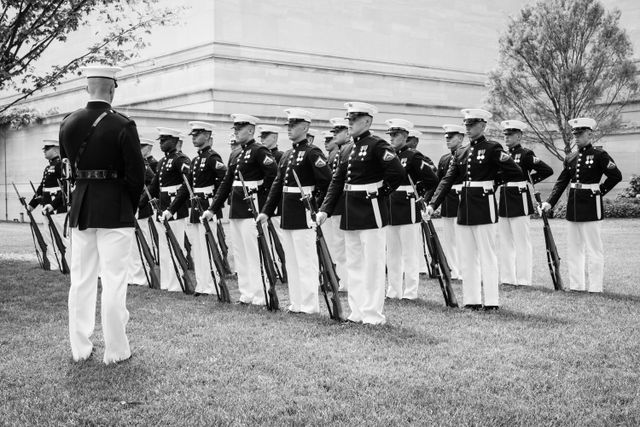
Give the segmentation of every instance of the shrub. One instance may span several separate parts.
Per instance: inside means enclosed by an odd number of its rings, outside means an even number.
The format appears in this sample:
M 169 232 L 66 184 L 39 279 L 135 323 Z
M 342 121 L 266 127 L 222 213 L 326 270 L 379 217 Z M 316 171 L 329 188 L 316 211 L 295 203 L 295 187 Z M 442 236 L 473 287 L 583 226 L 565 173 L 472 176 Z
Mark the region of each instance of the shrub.
M 605 198 L 603 204 L 604 218 L 640 218 L 640 198 L 621 198 L 611 199 Z M 566 218 L 566 200 L 556 205 L 553 210 L 553 218 Z
M 617 197 L 619 199 L 627 199 L 640 198 L 640 176 L 633 174 L 629 182 L 629 186 L 620 193 Z

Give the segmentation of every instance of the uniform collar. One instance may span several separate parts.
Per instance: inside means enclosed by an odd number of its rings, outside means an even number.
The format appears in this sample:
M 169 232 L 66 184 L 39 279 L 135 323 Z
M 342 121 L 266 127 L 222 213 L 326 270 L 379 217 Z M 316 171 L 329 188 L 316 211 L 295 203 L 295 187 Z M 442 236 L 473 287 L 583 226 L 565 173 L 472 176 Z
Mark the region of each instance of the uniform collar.
M 177 150 L 175 148 L 169 151 L 170 152 L 165 152 L 165 157 L 173 157 L 177 152 Z
M 111 105 L 107 102 L 103 100 L 91 100 L 87 103 L 86 108 L 89 109 L 100 109 L 111 108 Z
M 587 151 L 591 149 L 592 148 L 592 144 L 590 143 L 585 146 L 579 149 L 579 153 L 580 152 L 582 153 Z
M 481 136 L 476 139 L 471 141 L 470 144 L 472 146 L 474 146 L 479 143 L 486 141 L 486 138 L 484 134 L 481 135 Z
M 212 148 L 209 146 L 205 146 L 205 147 L 199 150 L 198 151 L 198 155 L 206 154 Z
M 521 148 L 521 144 L 518 144 L 514 146 L 509 148 L 509 152 L 513 152 L 520 148 Z
M 245 143 L 246 144 L 241 144 L 241 146 L 244 150 L 245 149 L 255 143 L 255 139 L 251 139 L 251 140 Z
M 368 130 L 366 131 L 357 137 L 353 138 L 354 139 L 354 143 L 358 143 L 359 142 L 363 139 L 371 135 L 370 131 Z
M 56 156 L 55 158 L 49 160 L 49 165 L 54 165 L 58 163 L 59 161 L 60 163 L 60 156 Z
M 305 136 L 305 138 L 297 142 L 292 143 L 293 148 L 296 149 L 301 148 L 307 145 L 308 145 L 308 141 Z
M 410 148 L 408 144 L 405 144 L 404 146 L 400 148 L 395 150 L 397 154 L 399 154 L 409 149 Z

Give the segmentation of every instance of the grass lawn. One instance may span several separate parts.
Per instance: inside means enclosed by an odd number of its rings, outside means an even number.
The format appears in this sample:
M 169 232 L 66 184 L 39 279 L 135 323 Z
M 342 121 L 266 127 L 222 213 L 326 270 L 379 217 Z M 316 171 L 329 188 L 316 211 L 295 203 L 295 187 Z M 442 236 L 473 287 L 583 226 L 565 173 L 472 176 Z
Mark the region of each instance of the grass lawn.
M 500 312 L 473 312 L 445 308 L 437 282 L 423 278 L 418 302 L 392 301 L 385 305 L 388 324 L 380 327 L 334 323 L 325 313 L 313 316 L 272 313 L 260 308 L 219 304 L 214 297 L 194 297 L 129 286 L 128 307 L 131 315 L 128 331 L 134 355 L 130 361 L 116 366 L 104 366 L 102 334 L 98 320 L 94 340 L 98 353 L 86 363 L 72 363 L 68 340 L 66 311 L 68 278 L 55 271 L 45 272 L 37 266 L 27 225 L 0 223 L 0 409 L 0 425 L 112 425 L 121 424 L 160 425 L 330 424 L 341 425 L 640 425 L 640 298 L 638 262 L 640 258 L 640 220 L 606 220 L 602 226 L 605 246 L 605 295 L 554 293 L 546 264 L 541 221 L 533 221 L 535 287 L 527 289 L 502 288 Z M 552 224 L 561 256 L 567 253 L 565 220 L 553 220 Z M 286 289 L 279 288 L 282 307 L 287 302 Z M 460 284 L 455 285 L 456 296 L 461 299 Z M 232 297 L 237 297 L 236 283 L 232 283 Z

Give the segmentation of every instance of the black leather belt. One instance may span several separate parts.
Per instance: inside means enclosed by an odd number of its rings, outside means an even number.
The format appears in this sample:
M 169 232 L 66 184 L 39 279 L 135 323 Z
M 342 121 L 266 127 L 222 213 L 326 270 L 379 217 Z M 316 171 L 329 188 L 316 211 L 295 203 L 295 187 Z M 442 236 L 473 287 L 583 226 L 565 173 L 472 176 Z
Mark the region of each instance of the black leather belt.
M 104 180 L 117 179 L 118 175 L 117 171 L 109 170 L 78 170 L 76 174 L 76 179 L 97 180 Z

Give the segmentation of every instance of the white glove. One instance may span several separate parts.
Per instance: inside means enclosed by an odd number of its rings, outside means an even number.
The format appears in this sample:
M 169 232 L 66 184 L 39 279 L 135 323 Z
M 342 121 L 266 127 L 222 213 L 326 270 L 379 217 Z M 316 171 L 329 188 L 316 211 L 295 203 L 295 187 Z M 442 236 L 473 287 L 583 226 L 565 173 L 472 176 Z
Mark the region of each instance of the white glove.
M 320 211 L 316 213 L 316 224 L 319 226 L 321 226 L 326 220 L 328 216 L 326 212 Z
M 544 210 L 544 212 L 551 210 L 550 209 L 553 207 L 547 202 L 542 202 L 540 206 L 538 208 L 538 212 L 541 217 Z
M 30 205 L 27 205 L 27 209 L 29 212 L 33 211 L 34 208 Z
M 42 212 L 42 214 L 45 215 L 49 212 L 53 212 L 54 210 L 52 205 L 51 204 L 47 204 L 43 207 Z
M 210 210 L 205 210 L 201 216 L 200 215 L 200 220 L 201 222 L 205 221 L 209 221 L 216 217 L 215 216 Z
M 433 207 L 430 205 L 428 205 L 425 211 L 422 211 L 422 219 L 426 221 L 430 220 L 432 215 L 433 215 L 434 211 Z
M 269 218 L 269 216 L 264 213 L 260 213 L 257 217 L 256 219 L 256 223 L 266 223 Z
M 161 221 L 168 220 L 172 219 L 173 218 L 173 214 L 168 210 L 166 210 L 162 212 L 161 217 Z

